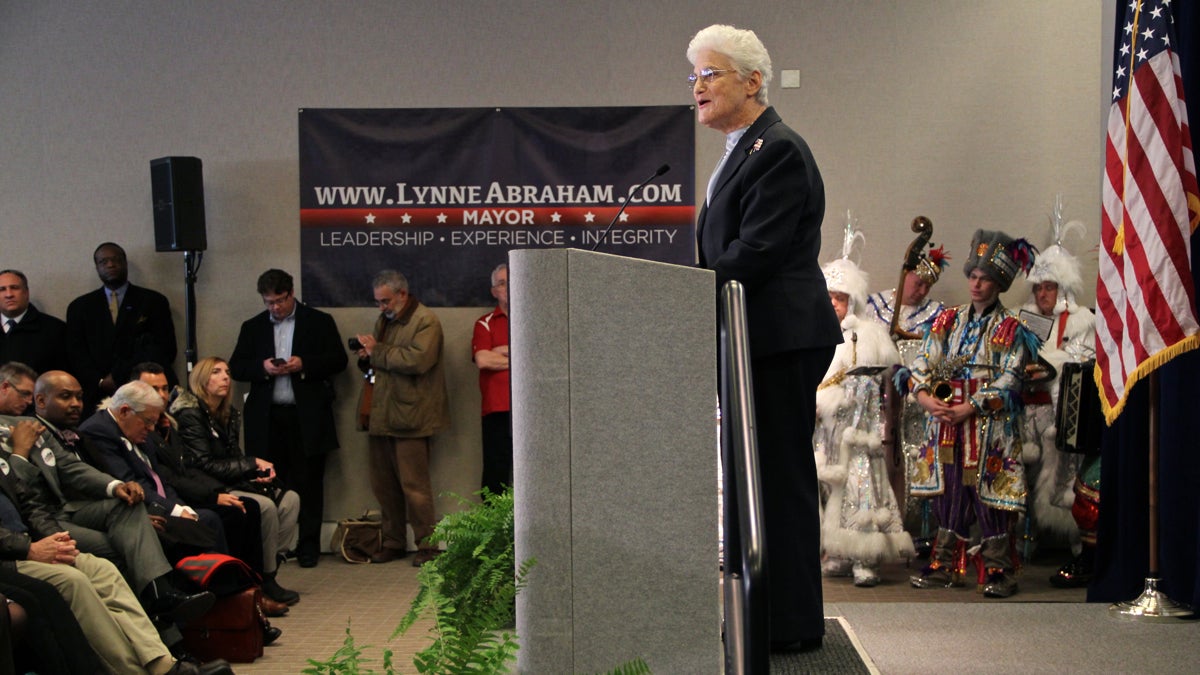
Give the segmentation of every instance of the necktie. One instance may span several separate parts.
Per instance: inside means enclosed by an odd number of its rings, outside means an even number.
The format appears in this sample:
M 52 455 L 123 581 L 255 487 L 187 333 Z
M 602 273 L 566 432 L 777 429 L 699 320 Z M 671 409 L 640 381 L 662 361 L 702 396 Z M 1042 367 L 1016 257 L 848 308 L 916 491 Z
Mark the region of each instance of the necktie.
M 713 192 L 716 186 L 717 179 L 721 172 L 731 152 L 737 141 L 736 137 L 727 136 L 725 151 L 715 168 L 710 178 L 707 189 L 706 198 L 706 202 L 710 200 Z
M 10 332 L 15 325 L 15 321 L 11 318 L 6 321 L 4 325 L 6 334 Z
M 109 310 L 114 324 L 116 323 L 119 310 L 117 295 L 115 291 L 109 291 Z
M 134 447 L 128 439 L 121 438 L 129 450 L 135 454 L 145 465 L 156 486 L 156 493 L 162 497 L 166 496 L 163 484 L 160 478 L 153 468 L 149 458 L 140 451 L 140 449 Z

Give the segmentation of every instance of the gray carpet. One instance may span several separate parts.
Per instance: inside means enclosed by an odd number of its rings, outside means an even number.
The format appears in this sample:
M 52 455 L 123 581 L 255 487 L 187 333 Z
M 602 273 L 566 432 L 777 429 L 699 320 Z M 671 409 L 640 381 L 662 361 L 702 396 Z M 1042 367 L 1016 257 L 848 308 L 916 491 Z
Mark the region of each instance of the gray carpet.
M 826 617 L 825 622 L 826 633 L 822 648 L 812 652 L 797 654 L 784 654 L 772 653 L 770 660 L 770 673 L 779 675 L 822 674 L 835 673 L 849 675 L 868 675 L 875 672 L 863 659 L 858 650 L 855 639 L 844 628 L 837 617 Z
M 1110 617 L 1107 604 L 1061 603 L 1022 603 L 968 604 L 948 603 L 848 603 L 826 604 L 826 614 L 843 616 L 880 673 L 963 673 L 986 672 L 1033 673 L 1197 673 L 1195 641 L 1200 638 L 1200 622 L 1140 623 Z

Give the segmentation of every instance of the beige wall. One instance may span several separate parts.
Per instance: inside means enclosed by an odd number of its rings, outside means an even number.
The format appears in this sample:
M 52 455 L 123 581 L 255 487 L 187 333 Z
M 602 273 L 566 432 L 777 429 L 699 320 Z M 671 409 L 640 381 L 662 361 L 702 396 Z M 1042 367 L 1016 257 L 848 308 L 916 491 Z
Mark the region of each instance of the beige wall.
M 34 303 L 61 317 L 70 299 L 98 285 L 90 260 L 91 249 L 105 238 L 121 242 L 129 250 L 132 280 L 167 293 L 183 335 L 183 256 L 154 253 L 147 160 L 165 155 L 195 155 L 204 161 L 209 246 L 197 286 L 199 355 L 230 354 L 239 323 L 262 308 L 253 286 L 258 273 L 271 266 L 299 272 L 297 110 L 303 107 L 585 106 L 687 104 L 685 46 L 692 33 L 711 22 L 728 22 L 755 29 L 770 49 L 776 69 L 800 70 L 801 88 L 771 91 L 771 101 L 812 146 L 826 180 L 828 207 L 823 258 L 837 254 L 842 214 L 851 207 L 869 236 L 863 262 L 878 288 L 893 286 L 913 216 L 924 213 L 935 222 L 935 238 L 954 254 L 951 272 L 934 292 L 950 302 L 966 300 L 959 271 L 970 234 L 977 227 L 1004 229 L 1043 245 L 1054 193 L 1063 192 L 1069 217 L 1087 222 L 1091 244 L 1070 243 L 1085 254 L 1085 279 L 1094 277 L 1098 225 L 1103 62 L 1101 5 L 1093 0 L 787 0 L 731 5 L 713 0 L 659 5 L 623 0 L 600 3 L 421 1 L 331 2 L 40 2 L 16 0 L 0 4 L 0 267 L 19 267 L 29 274 Z M 478 389 L 468 351 L 474 309 L 439 310 L 445 330 L 454 427 L 434 441 L 434 490 L 468 494 L 478 486 Z M 374 504 L 364 474 L 365 437 L 350 428 L 358 381 L 350 372 L 338 379 L 342 450 L 330 459 L 327 518 L 337 518 Z M 716 131 L 697 130 L 697 185 L 704 185 L 723 145 Z M 334 309 L 343 336 L 369 329 L 374 309 Z M 1011 306 L 1025 300 L 1020 283 L 1005 298 Z

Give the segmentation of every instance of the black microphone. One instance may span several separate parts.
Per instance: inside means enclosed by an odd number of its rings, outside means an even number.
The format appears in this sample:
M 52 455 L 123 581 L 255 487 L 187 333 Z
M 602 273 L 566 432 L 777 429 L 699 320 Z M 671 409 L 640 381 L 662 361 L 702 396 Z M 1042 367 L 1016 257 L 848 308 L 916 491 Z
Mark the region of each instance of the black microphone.
M 594 252 L 604 240 L 627 206 L 634 196 L 644 187 L 658 177 L 666 173 L 670 170 L 669 164 L 664 164 L 657 169 L 654 174 L 642 182 L 629 192 L 628 196 L 617 213 L 603 231 L 601 236 L 589 251 Z

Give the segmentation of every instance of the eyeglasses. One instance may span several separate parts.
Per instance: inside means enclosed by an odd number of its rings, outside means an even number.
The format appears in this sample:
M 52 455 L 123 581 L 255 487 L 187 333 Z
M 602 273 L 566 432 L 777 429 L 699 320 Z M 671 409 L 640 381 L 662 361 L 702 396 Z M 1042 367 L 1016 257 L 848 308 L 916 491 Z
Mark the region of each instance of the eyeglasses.
M 269 308 L 282 307 L 290 299 L 292 294 L 290 292 L 283 295 L 273 298 L 268 299 L 264 294 L 263 298 L 263 304 Z
M 20 395 L 23 400 L 32 400 L 34 396 L 34 391 L 20 388 L 17 383 L 10 380 L 7 380 L 3 383 L 15 391 Z
M 735 72 L 731 69 L 702 68 L 699 73 L 690 73 L 687 77 L 689 88 L 693 88 L 697 82 L 702 80 L 706 85 L 710 83 L 723 73 Z

